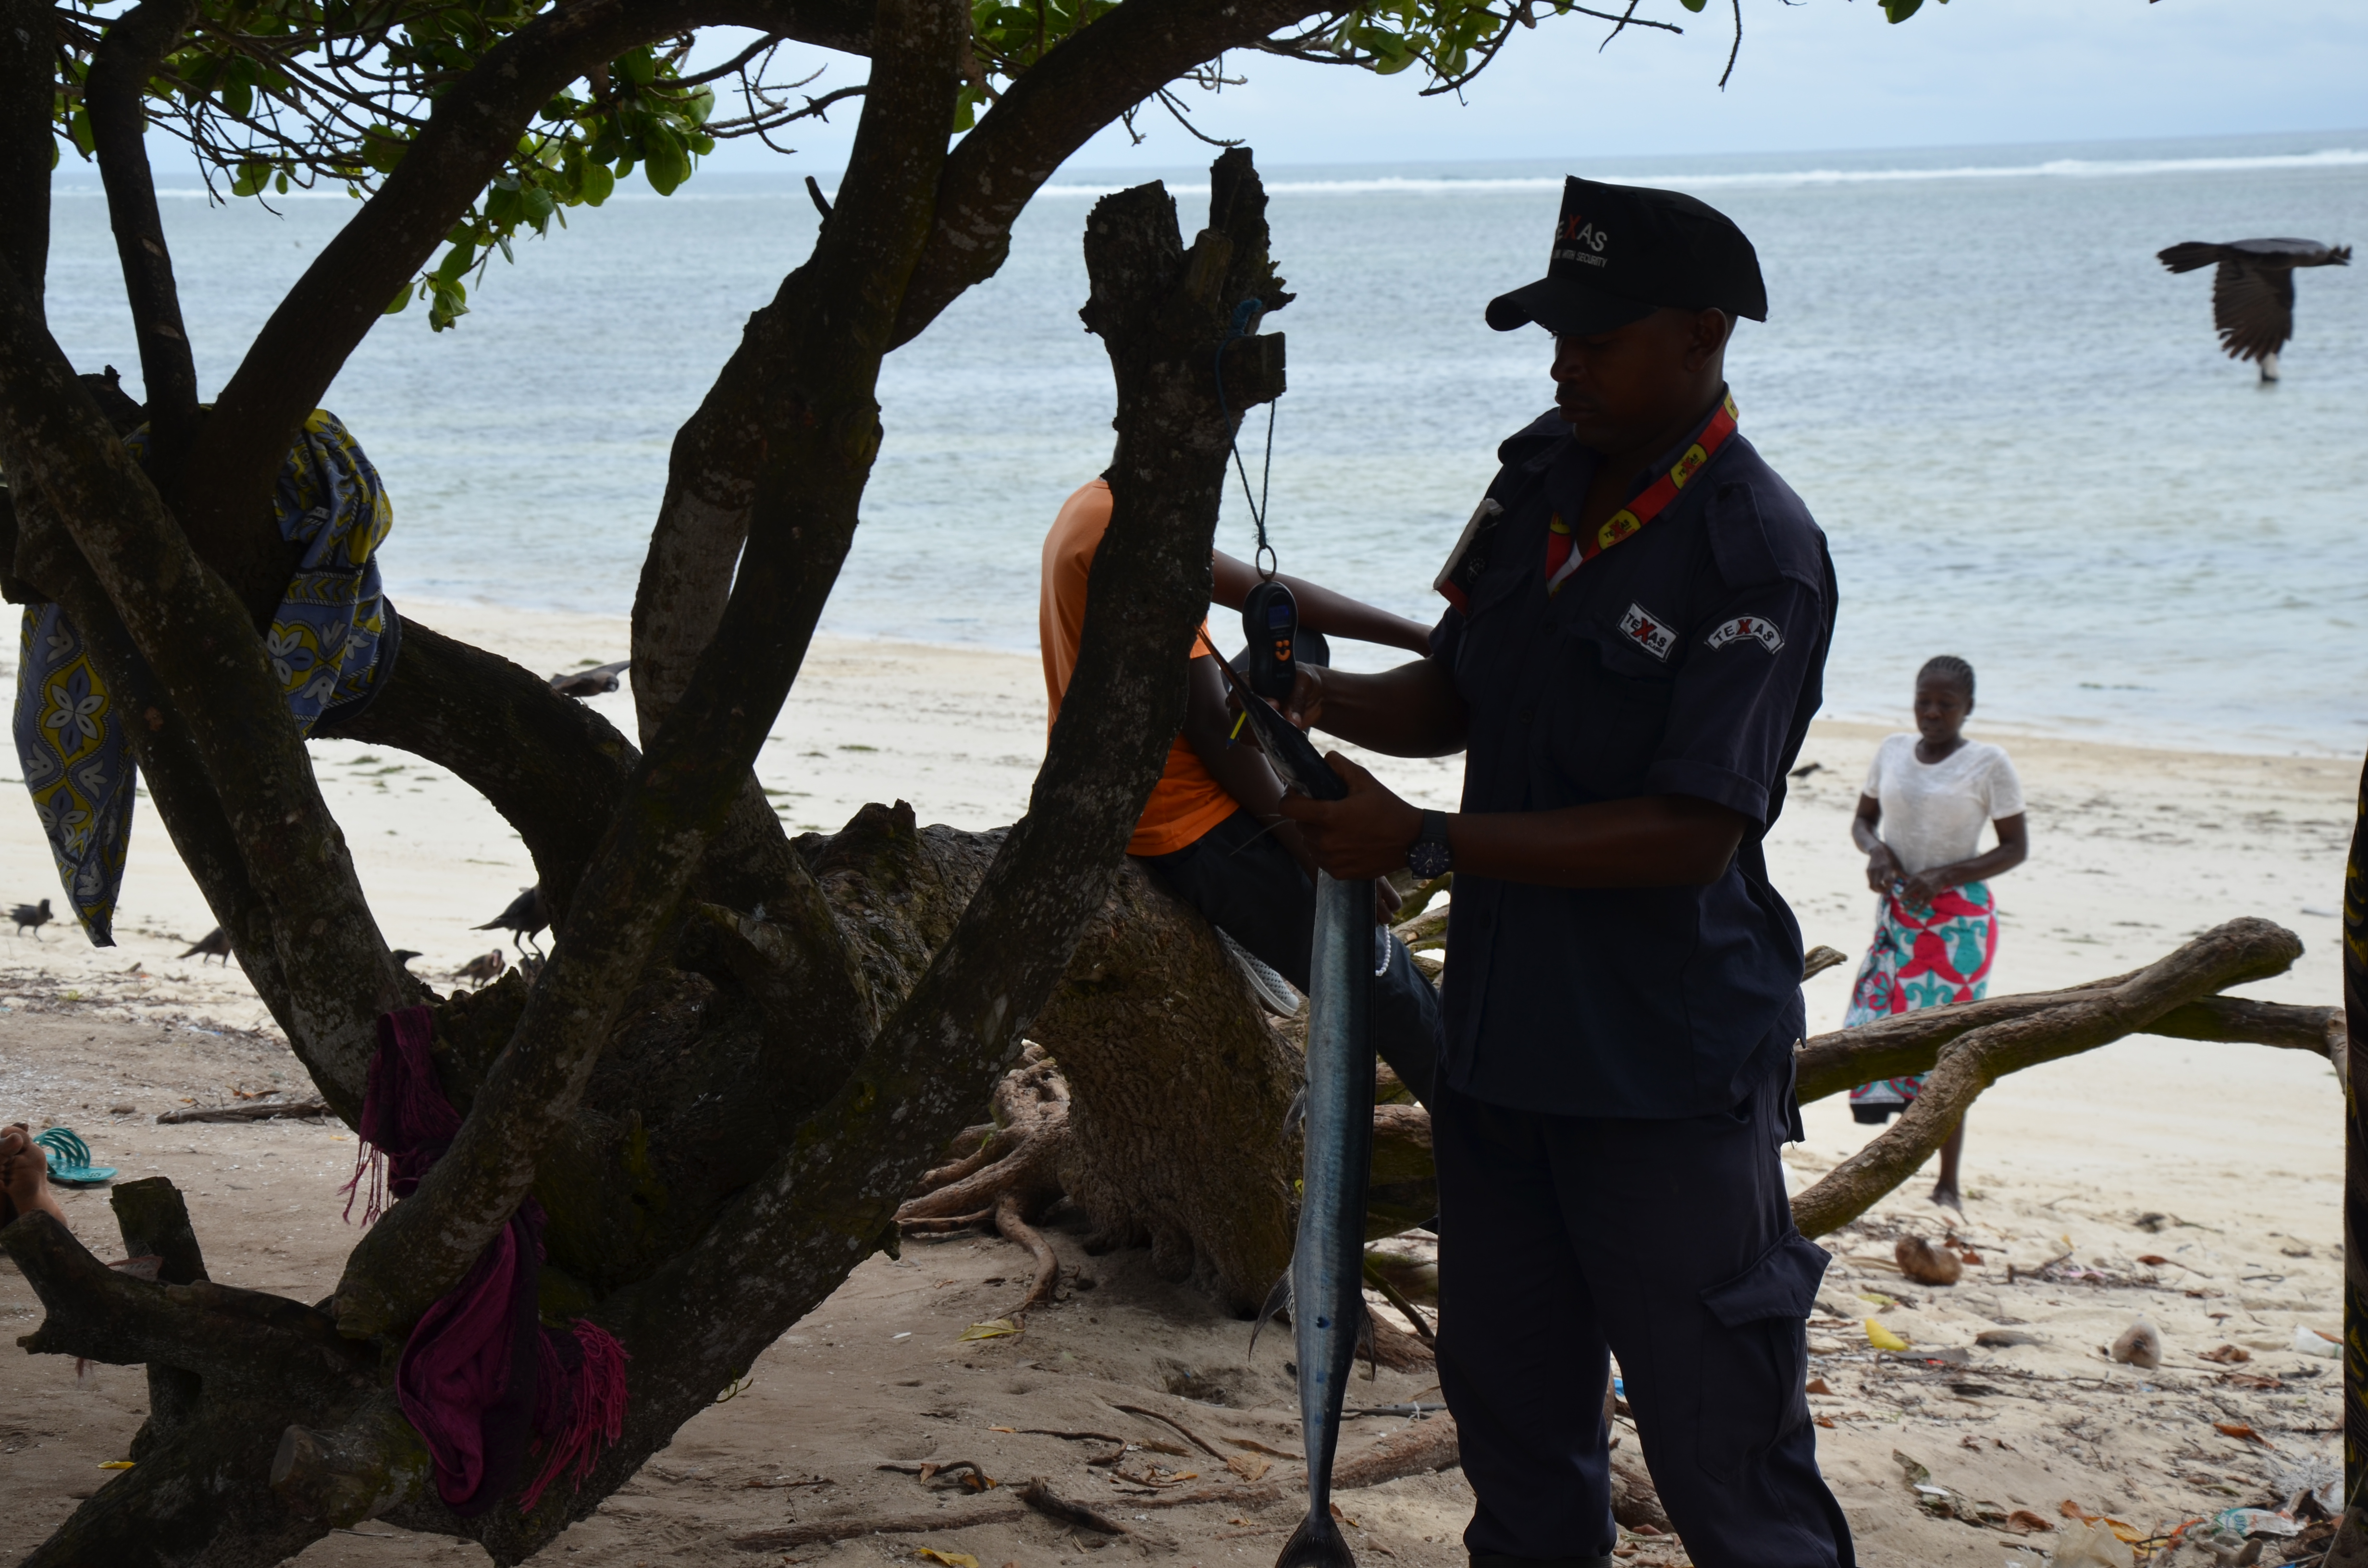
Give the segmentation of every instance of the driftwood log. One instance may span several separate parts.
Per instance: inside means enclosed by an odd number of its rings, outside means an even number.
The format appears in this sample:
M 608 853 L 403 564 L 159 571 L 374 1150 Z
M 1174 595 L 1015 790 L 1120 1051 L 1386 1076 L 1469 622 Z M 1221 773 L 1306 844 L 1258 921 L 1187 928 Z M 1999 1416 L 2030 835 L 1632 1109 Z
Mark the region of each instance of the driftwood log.
M 2097 1048 L 2133 1034 L 2265 1045 L 2321 1054 L 2346 1074 L 2348 1041 L 2341 1009 L 2279 1004 L 2218 994 L 2223 989 L 2282 974 L 2300 955 L 2303 944 L 2294 934 L 2266 920 L 2244 917 L 2206 932 L 2145 969 L 2077 987 L 1936 1007 L 1809 1039 L 1796 1051 L 1799 1098 L 1804 1105 L 1876 1078 L 1924 1074 L 1927 1085 L 1912 1110 L 1793 1200 L 1796 1221 L 1804 1234 L 1818 1235 L 1848 1223 L 1911 1176 L 1940 1145 L 1981 1092 L 2007 1074 Z M 1373 1214 L 1378 1234 L 1405 1227 L 1404 1214 L 1436 1211 L 1428 1114 L 1418 1107 L 1380 1106 L 1375 1109 L 1374 1191 L 1391 1196 Z

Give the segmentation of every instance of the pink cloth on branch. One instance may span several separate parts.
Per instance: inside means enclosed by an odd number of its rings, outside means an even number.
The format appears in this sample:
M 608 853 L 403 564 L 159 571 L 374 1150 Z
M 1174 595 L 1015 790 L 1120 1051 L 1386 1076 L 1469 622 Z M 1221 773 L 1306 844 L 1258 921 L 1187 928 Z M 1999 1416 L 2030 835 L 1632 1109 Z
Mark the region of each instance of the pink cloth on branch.
M 537 1301 L 545 1215 L 529 1198 L 478 1257 L 460 1284 L 431 1305 L 415 1326 L 397 1362 L 396 1391 L 402 1409 L 430 1450 L 439 1496 L 464 1517 L 483 1513 L 515 1485 L 532 1447 L 542 1461 L 518 1503 L 529 1513 L 563 1472 L 579 1485 L 606 1447 L 620 1439 L 627 1398 L 624 1349 L 608 1332 L 583 1319 L 562 1330 L 543 1327 Z M 381 1016 L 360 1125 L 362 1144 L 347 1203 L 367 1172 L 371 1179 L 365 1222 L 377 1219 L 386 1196 L 407 1198 L 457 1134 L 461 1119 L 442 1093 L 435 1073 L 429 1010 L 422 1006 Z

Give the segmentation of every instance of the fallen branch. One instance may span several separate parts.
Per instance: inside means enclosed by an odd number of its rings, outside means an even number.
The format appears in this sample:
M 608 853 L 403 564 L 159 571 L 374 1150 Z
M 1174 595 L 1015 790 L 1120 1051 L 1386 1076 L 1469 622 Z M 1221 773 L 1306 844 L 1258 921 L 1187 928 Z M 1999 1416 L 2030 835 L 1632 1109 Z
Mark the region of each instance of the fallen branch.
M 1407 1476 L 1447 1470 L 1461 1464 L 1460 1441 L 1454 1418 L 1442 1414 L 1406 1426 L 1366 1449 L 1336 1463 L 1331 1482 L 1335 1492 L 1375 1486 Z M 1242 1485 L 1205 1487 L 1185 1494 L 1135 1500 L 1131 1506 L 1141 1508 L 1167 1508 L 1207 1503 L 1253 1506 L 1304 1494 L 1304 1478 Z
M 1975 1098 L 1999 1076 L 2081 1052 L 2149 1027 L 2176 1009 L 2203 1001 L 2226 987 L 2282 972 L 2301 954 L 2302 943 L 2292 933 L 2265 920 L 2248 918 L 2226 923 L 2120 983 L 2056 995 L 2056 1005 L 1985 1025 L 1960 1035 L 1932 1066 L 1917 1098 L 1898 1121 L 1793 1200 L 1794 1220 L 1804 1235 L 1821 1235 L 1858 1217 L 1911 1176 L 1950 1135 Z M 2199 1024 L 2213 1015 L 2201 1013 L 2189 1017 Z
M 160 1125 L 219 1122 L 250 1122 L 285 1119 L 319 1119 L 335 1114 L 324 1101 L 317 1098 L 310 1100 L 211 1107 L 199 1107 L 162 1113 L 154 1119 Z
M 1132 1534 L 1129 1527 L 1110 1518 L 1089 1506 L 1064 1498 L 1052 1491 L 1046 1479 L 1039 1476 L 1031 1480 L 1019 1494 L 1023 1502 L 1039 1512 L 1065 1523 L 1113 1535 Z

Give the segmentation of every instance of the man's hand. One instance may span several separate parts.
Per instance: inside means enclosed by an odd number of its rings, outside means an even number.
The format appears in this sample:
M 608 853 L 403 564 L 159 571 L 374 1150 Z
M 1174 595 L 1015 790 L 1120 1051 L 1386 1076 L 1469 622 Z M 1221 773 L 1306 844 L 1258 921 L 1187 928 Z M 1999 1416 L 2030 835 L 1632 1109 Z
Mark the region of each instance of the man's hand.
M 1326 758 L 1349 787 L 1346 800 L 1321 802 L 1301 794 L 1285 794 L 1277 808 L 1284 817 L 1297 823 L 1322 869 L 1338 880 L 1380 879 L 1406 865 L 1407 850 L 1421 830 L 1421 812 L 1391 792 L 1366 770 L 1335 750 Z
M 1281 708 L 1285 720 L 1303 731 L 1308 730 L 1320 719 L 1324 702 L 1326 668 L 1302 665 L 1296 667 L 1292 690 Z

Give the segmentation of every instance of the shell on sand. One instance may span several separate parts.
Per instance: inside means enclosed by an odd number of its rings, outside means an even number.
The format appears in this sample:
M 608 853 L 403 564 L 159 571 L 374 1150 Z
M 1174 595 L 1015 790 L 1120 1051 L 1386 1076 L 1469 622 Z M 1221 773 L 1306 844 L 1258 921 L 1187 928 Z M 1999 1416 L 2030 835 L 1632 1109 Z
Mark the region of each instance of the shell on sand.
M 1899 1239 L 1895 1247 L 1896 1261 L 1903 1273 L 1909 1278 L 1927 1285 L 1943 1286 L 1953 1285 L 1962 1278 L 1964 1264 L 1956 1255 L 1943 1248 L 1936 1247 L 1919 1237 L 1907 1236 Z
M 2112 1360 L 2149 1369 L 2159 1367 L 2164 1357 L 2160 1334 L 2148 1320 L 2140 1316 L 2113 1341 L 2110 1350 Z

